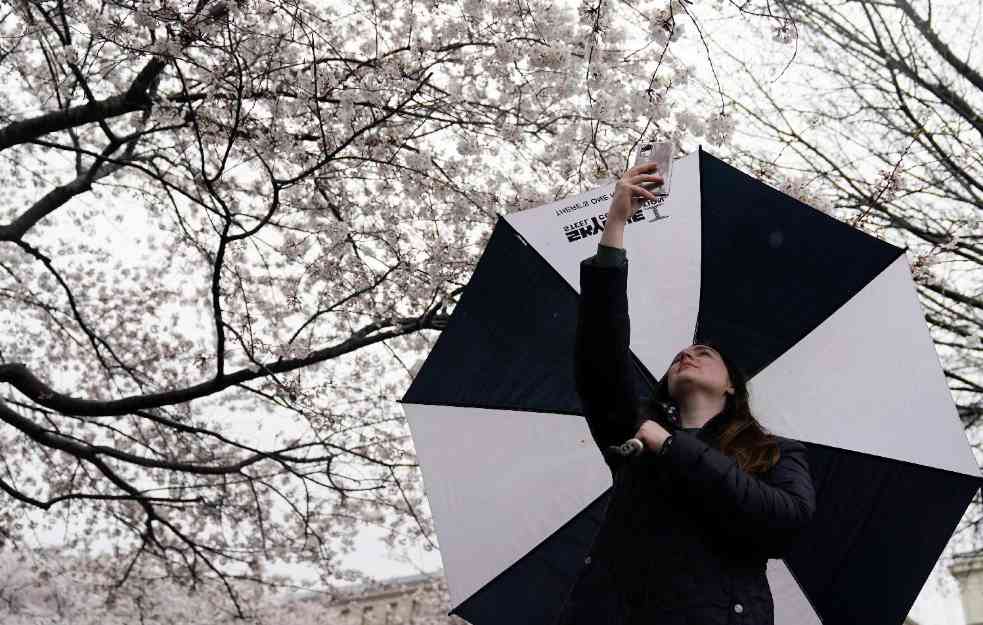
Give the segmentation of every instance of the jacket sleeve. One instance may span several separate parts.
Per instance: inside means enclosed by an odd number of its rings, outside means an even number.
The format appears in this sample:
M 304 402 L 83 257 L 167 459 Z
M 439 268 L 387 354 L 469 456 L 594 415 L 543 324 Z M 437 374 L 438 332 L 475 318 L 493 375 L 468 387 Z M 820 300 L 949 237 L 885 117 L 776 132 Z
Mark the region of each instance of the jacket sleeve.
M 806 446 L 798 441 L 779 437 L 780 458 L 774 467 L 760 475 L 753 475 L 741 469 L 736 460 L 688 432 L 676 431 L 671 445 L 663 458 L 666 467 L 683 487 L 690 500 L 694 501 L 712 526 L 731 539 L 742 542 L 772 558 L 782 558 L 812 519 L 816 504 L 816 496 L 807 458 Z
M 620 444 L 635 434 L 639 425 L 638 404 L 634 382 L 632 360 L 629 348 L 630 327 L 627 296 L 627 259 L 619 248 L 610 248 L 606 251 L 599 247 L 599 254 L 583 260 L 580 265 L 580 293 L 578 307 L 574 361 L 576 391 L 581 400 L 591 434 L 613 474 L 625 459 L 608 451 L 607 446 Z

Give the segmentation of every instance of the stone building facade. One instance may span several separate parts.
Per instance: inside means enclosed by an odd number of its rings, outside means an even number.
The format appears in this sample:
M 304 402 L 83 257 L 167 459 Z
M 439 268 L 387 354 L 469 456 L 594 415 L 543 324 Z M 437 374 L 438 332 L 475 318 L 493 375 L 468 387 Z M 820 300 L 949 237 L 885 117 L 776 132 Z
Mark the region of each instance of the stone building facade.
M 965 620 L 966 625 L 983 625 L 983 550 L 960 554 L 955 556 L 949 568 L 950 573 L 956 578 L 959 584 Z
M 436 573 L 391 578 L 372 586 L 361 585 L 353 587 L 346 593 L 352 596 L 339 596 L 325 607 L 322 623 L 333 625 L 468 625 L 467 621 L 455 616 L 446 615 L 450 608 L 446 582 L 442 574 Z

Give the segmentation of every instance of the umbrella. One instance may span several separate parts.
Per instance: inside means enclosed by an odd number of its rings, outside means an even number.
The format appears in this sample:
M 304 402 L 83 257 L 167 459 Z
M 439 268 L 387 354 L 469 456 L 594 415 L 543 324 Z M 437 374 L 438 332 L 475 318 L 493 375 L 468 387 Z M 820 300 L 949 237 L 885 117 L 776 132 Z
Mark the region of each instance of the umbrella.
M 640 210 L 626 226 L 624 239 L 630 262 L 628 289 L 636 386 L 649 396 L 674 354 L 698 335 L 716 337 L 749 376 L 752 408 L 766 429 L 806 443 L 817 494 L 817 510 L 807 531 L 783 559 L 767 562 L 777 622 L 791 625 L 901 623 L 982 481 L 925 324 L 904 250 L 851 227 L 754 179 L 701 150 L 674 161 L 671 194 L 648 215 Z M 610 471 L 592 440 L 574 386 L 573 367 L 580 261 L 595 253 L 613 184 L 559 201 L 499 218 L 454 313 L 401 401 L 418 455 L 455 614 L 474 624 L 544 625 L 553 622 L 599 527 L 612 484 Z

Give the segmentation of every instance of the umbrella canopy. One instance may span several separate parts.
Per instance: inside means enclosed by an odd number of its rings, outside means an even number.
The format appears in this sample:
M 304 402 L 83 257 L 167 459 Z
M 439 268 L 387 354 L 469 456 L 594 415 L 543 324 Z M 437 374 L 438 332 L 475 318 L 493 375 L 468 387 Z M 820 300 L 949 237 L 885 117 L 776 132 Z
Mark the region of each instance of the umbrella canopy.
M 767 563 L 777 622 L 795 625 L 902 622 L 982 480 L 966 439 L 923 317 L 904 249 L 885 243 L 783 194 L 700 150 L 674 162 L 671 195 L 651 214 L 637 213 L 625 228 L 624 240 L 631 266 L 627 281 L 637 388 L 650 395 L 675 354 L 698 336 L 714 336 L 749 377 L 753 413 L 769 431 L 807 444 L 818 504 L 811 526 L 785 558 Z M 402 400 L 422 469 L 451 596 L 452 612 L 473 623 L 547 624 L 554 620 L 600 525 L 612 484 L 610 471 L 591 438 L 574 385 L 573 356 L 581 260 L 595 253 L 613 184 L 577 196 L 500 218 L 448 324 Z

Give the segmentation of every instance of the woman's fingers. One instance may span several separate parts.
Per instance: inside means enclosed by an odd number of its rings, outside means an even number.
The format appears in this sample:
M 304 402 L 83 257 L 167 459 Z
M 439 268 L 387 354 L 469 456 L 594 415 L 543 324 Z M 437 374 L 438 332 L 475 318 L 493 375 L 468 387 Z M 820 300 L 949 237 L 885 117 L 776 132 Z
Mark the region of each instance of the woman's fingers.
M 631 176 L 636 176 L 640 174 L 652 172 L 659 170 L 657 164 L 655 161 L 645 163 L 641 164 L 628 169 L 626 173 Z
M 627 182 L 631 184 L 639 184 L 643 182 L 656 182 L 661 185 L 664 184 L 664 180 L 662 176 L 658 175 L 650 174 L 643 174 L 639 175 L 633 176 L 627 179 Z
M 647 189 L 638 185 L 634 184 L 627 184 L 626 186 L 637 194 L 648 198 L 654 200 L 658 200 L 660 198 Z

